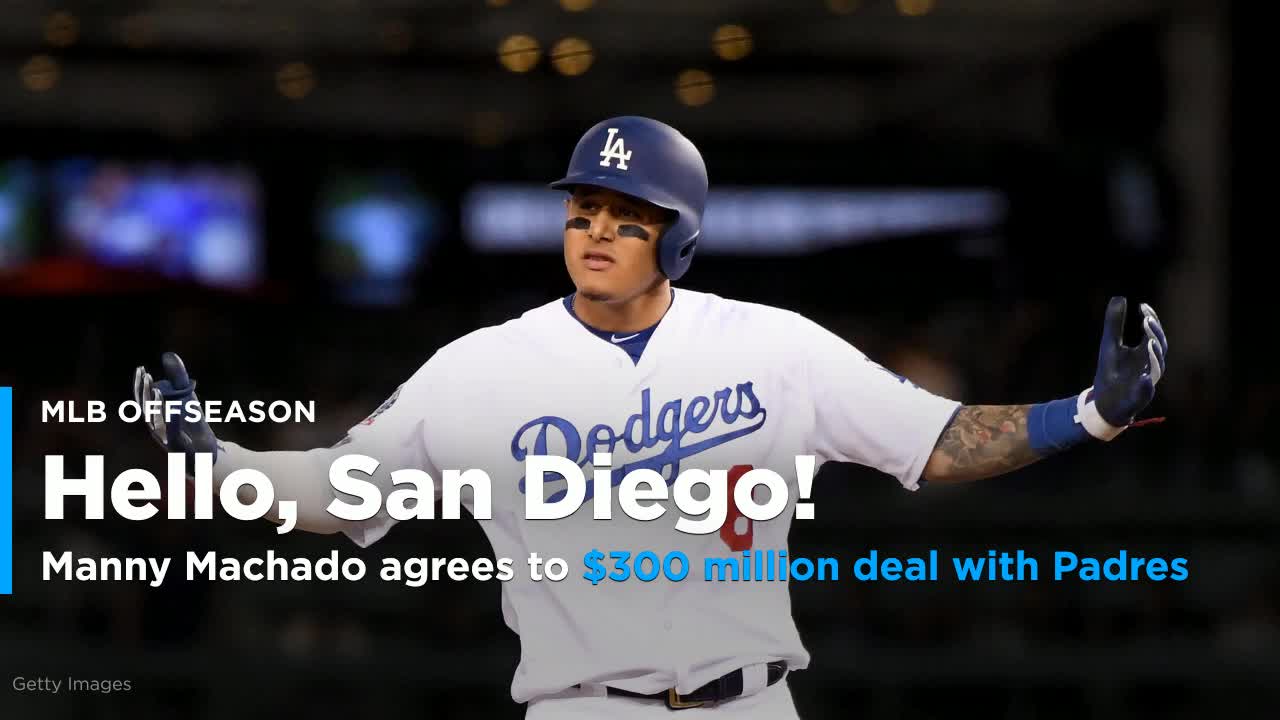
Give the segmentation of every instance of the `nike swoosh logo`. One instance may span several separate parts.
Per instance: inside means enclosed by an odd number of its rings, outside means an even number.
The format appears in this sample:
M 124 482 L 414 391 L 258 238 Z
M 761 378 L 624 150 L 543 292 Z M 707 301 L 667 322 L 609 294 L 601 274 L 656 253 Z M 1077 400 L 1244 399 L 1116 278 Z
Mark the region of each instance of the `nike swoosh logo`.
M 615 335 L 617 334 L 611 335 L 611 342 L 615 343 L 619 343 L 637 337 L 639 333 L 634 334 L 620 338 Z

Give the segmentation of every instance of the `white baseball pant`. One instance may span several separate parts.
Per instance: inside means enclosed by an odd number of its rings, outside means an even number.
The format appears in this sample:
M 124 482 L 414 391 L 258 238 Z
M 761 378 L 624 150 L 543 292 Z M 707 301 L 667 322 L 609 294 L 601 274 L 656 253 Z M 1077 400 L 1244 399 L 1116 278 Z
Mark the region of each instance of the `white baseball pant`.
M 588 719 L 623 720 L 703 720 L 714 718 L 725 720 L 799 720 L 787 682 L 783 680 L 749 696 L 735 698 L 718 704 L 672 711 L 663 701 L 607 695 L 603 686 L 591 686 L 581 689 L 573 689 L 531 701 L 527 708 L 525 720 L 584 720 Z

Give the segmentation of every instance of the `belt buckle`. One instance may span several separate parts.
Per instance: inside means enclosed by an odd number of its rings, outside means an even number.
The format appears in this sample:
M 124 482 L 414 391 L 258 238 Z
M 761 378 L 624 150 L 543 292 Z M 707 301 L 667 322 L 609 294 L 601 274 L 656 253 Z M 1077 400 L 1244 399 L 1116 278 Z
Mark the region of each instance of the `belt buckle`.
M 669 708 L 673 710 L 686 709 L 700 707 L 704 705 L 707 701 L 689 701 L 681 699 L 675 688 L 670 688 L 667 694 L 666 703 Z

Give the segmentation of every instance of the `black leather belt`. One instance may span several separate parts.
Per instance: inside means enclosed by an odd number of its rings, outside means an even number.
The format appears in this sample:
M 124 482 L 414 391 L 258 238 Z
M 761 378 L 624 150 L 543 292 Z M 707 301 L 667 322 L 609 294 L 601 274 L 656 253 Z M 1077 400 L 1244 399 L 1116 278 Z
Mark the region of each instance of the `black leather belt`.
M 731 672 L 698 688 L 689 694 L 679 695 L 674 688 L 650 694 L 634 692 L 612 687 L 607 688 L 608 694 L 642 699 L 661 700 L 672 710 L 687 709 L 716 703 L 736 697 L 742 694 L 744 687 L 743 671 L 739 669 Z M 786 674 L 789 665 L 784 661 L 767 662 L 767 677 L 766 686 L 772 686 L 782 679 Z

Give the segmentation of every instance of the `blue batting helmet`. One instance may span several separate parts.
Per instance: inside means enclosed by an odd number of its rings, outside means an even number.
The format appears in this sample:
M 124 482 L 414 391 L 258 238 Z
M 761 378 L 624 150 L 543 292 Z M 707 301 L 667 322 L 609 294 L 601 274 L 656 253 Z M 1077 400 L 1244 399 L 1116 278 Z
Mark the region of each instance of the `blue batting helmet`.
M 662 273 L 675 282 L 689 269 L 699 235 L 708 189 L 708 176 L 703 158 L 693 143 L 671 126 L 652 119 L 636 116 L 623 116 L 606 120 L 590 128 L 576 144 L 565 177 L 551 184 L 553 188 L 571 189 L 577 185 L 595 185 L 636 197 L 675 213 L 677 217 L 661 236 L 658 254 Z

